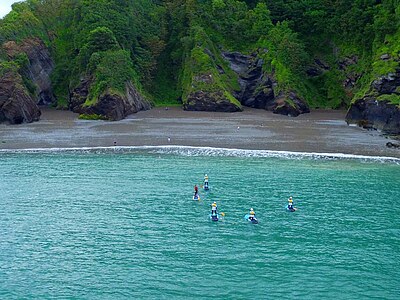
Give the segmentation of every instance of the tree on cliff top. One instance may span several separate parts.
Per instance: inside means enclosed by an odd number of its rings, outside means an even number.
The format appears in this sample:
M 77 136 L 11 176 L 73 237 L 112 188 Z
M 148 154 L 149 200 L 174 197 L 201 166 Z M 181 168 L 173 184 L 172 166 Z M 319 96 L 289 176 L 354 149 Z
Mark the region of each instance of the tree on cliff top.
M 94 52 L 110 50 L 119 48 L 119 46 L 113 32 L 108 28 L 103 26 L 104 27 L 98 27 L 90 32 L 88 38 L 87 46 L 90 53 L 94 53 Z

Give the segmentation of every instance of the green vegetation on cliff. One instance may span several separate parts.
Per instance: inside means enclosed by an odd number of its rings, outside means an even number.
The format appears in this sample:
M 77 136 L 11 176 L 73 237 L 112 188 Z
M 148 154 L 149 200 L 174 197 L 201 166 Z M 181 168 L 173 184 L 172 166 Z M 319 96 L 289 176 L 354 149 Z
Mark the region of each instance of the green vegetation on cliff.
M 294 92 L 312 107 L 347 107 L 353 99 L 359 99 L 371 92 L 371 83 L 378 78 L 400 70 L 400 0 L 346 0 L 342 1 L 300 0 L 114 0 L 29 0 L 13 5 L 13 10 L 0 21 L 0 73 L 10 67 L 18 68 L 29 91 L 33 94 L 35 89 L 23 70 L 27 63 L 26 57 L 9 55 L 3 45 L 9 41 L 19 43 L 29 38 L 40 38 L 51 51 L 55 66 L 52 76 L 53 89 L 59 106 L 67 106 L 72 91 L 78 87 L 83 78 L 92 78 L 85 106 L 94 105 L 101 95 L 108 91 L 119 94 L 124 94 L 126 82 L 132 81 L 136 88 L 157 104 L 187 103 L 190 94 L 198 91 L 215 93 L 240 108 L 240 104 L 234 94 L 240 90 L 238 74 L 233 71 L 221 54 L 225 51 L 257 56 L 263 63 L 263 71 L 274 80 L 274 94 Z M 377 100 L 386 100 L 399 104 L 399 92 L 379 96 Z

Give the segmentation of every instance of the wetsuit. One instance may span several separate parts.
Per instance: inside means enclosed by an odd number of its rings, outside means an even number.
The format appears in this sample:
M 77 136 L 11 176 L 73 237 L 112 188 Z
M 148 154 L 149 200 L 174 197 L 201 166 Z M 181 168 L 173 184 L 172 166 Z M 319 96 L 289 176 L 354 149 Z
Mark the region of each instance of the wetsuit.
M 217 206 L 212 206 L 211 216 L 212 214 L 212 216 L 215 215 L 216 217 L 217 213 Z

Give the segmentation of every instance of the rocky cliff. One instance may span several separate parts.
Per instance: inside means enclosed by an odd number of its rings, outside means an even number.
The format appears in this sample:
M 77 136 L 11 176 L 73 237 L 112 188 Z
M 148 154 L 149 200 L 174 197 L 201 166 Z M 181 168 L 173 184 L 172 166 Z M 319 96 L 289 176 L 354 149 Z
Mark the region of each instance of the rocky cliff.
M 130 114 L 143 110 L 147 110 L 151 108 L 151 104 L 142 96 L 131 82 L 127 82 L 125 88 L 126 86 L 125 94 L 121 95 L 120 93 L 113 92 L 109 90 L 100 96 L 94 105 L 86 105 L 85 103 L 89 94 L 89 90 L 92 82 L 92 78 L 86 78 L 81 81 L 79 86 L 75 89 L 70 96 L 70 101 L 69 106 L 71 110 L 77 113 L 89 115 L 98 115 L 105 118 L 105 119 L 114 121 L 123 119 Z
M 194 41 L 193 47 L 189 52 L 184 64 L 182 80 L 183 90 L 182 96 L 183 108 L 187 110 L 228 112 L 234 112 L 242 110 L 241 104 L 233 95 L 235 83 L 237 86 L 237 76 L 227 65 L 222 58 L 219 52 L 202 27 L 193 27 L 192 37 Z
M 36 103 L 29 94 L 23 84 L 22 78 L 15 69 L 10 69 L 3 72 L 0 77 L 0 122 L 8 122 L 12 124 L 19 124 L 25 122 L 31 122 L 39 120 L 41 113 Z
M 186 100 L 183 105 L 183 109 L 191 111 L 206 111 L 229 112 L 234 112 L 242 110 L 239 104 L 234 102 L 235 98 L 232 102 L 232 97 L 227 91 L 222 88 L 217 87 L 212 73 L 194 76 L 191 83 L 191 88 Z
M 309 108 L 306 102 L 299 97 L 297 95 L 295 91 L 283 92 L 275 92 L 276 83 L 273 74 L 269 74 L 263 70 L 263 60 L 255 54 L 251 55 L 244 55 L 238 52 L 228 53 L 230 52 L 222 52 L 223 58 L 229 62 L 229 65 L 232 70 L 237 73 L 240 87 L 240 90 L 234 93 L 235 97 L 240 101 L 242 105 L 250 107 L 264 109 L 279 114 L 287 115 L 296 117 L 300 114 L 310 112 Z
M 48 105 L 55 102 L 50 76 L 54 68 L 54 62 L 50 54 L 49 50 L 43 42 L 43 41 L 38 38 L 29 38 L 18 44 L 14 41 L 9 41 L 3 44 L 3 48 L 10 59 L 15 59 L 22 53 L 26 54 L 29 61 L 28 64 L 21 69 L 21 73 L 32 82 L 35 88 L 34 95 L 35 99 L 39 105 Z
M 349 109 L 345 120 L 349 123 L 355 123 L 362 127 L 378 129 L 388 133 L 396 134 L 400 134 L 400 106 L 392 103 L 388 100 L 384 100 L 391 97 L 400 97 L 400 70 L 397 71 L 378 78 L 371 83 L 369 91 L 364 97 L 355 101 Z

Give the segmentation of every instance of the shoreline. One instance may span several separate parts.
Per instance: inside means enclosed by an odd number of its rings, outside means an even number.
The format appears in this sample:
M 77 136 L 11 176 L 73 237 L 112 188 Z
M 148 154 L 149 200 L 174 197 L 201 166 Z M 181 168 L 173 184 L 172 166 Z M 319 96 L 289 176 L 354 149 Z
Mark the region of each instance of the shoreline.
M 157 107 L 150 110 L 136 113 L 123 120 L 114 122 L 79 120 L 78 115 L 69 111 L 60 111 L 48 108 L 42 108 L 42 116 L 39 122 L 17 125 L 0 124 L 0 150 L 6 150 L 65 148 L 102 147 L 172 146 L 205 147 L 250 150 L 281 151 L 303 153 L 358 155 L 367 156 L 400 158 L 400 150 L 386 147 L 387 142 L 399 142 L 376 131 L 370 131 L 354 126 L 348 126 L 344 120 L 346 112 L 333 110 L 315 110 L 308 114 L 301 115 L 295 118 L 274 114 L 269 111 L 246 108 L 244 112 L 230 113 L 184 111 L 179 107 L 163 108 Z
M 104 151 L 104 153 L 112 152 L 117 153 L 130 153 L 135 151 L 150 150 L 164 151 L 168 154 L 180 153 L 181 154 L 188 155 L 187 150 L 192 150 L 192 154 L 199 156 L 200 155 L 218 156 L 243 157 L 270 157 L 291 158 L 295 157 L 312 158 L 345 159 L 359 159 L 383 161 L 392 161 L 400 164 L 400 158 L 385 156 L 371 156 L 351 154 L 337 153 L 302 152 L 270 150 L 257 150 L 243 149 L 227 148 L 201 147 L 178 145 L 160 145 L 158 146 L 123 146 L 89 147 L 55 148 L 37 148 L 15 149 L 0 149 L 0 153 L 27 153 L 32 154 L 39 153 L 64 153 L 89 152 L 98 153 L 98 151 Z M 181 149 L 185 152 L 180 152 Z

